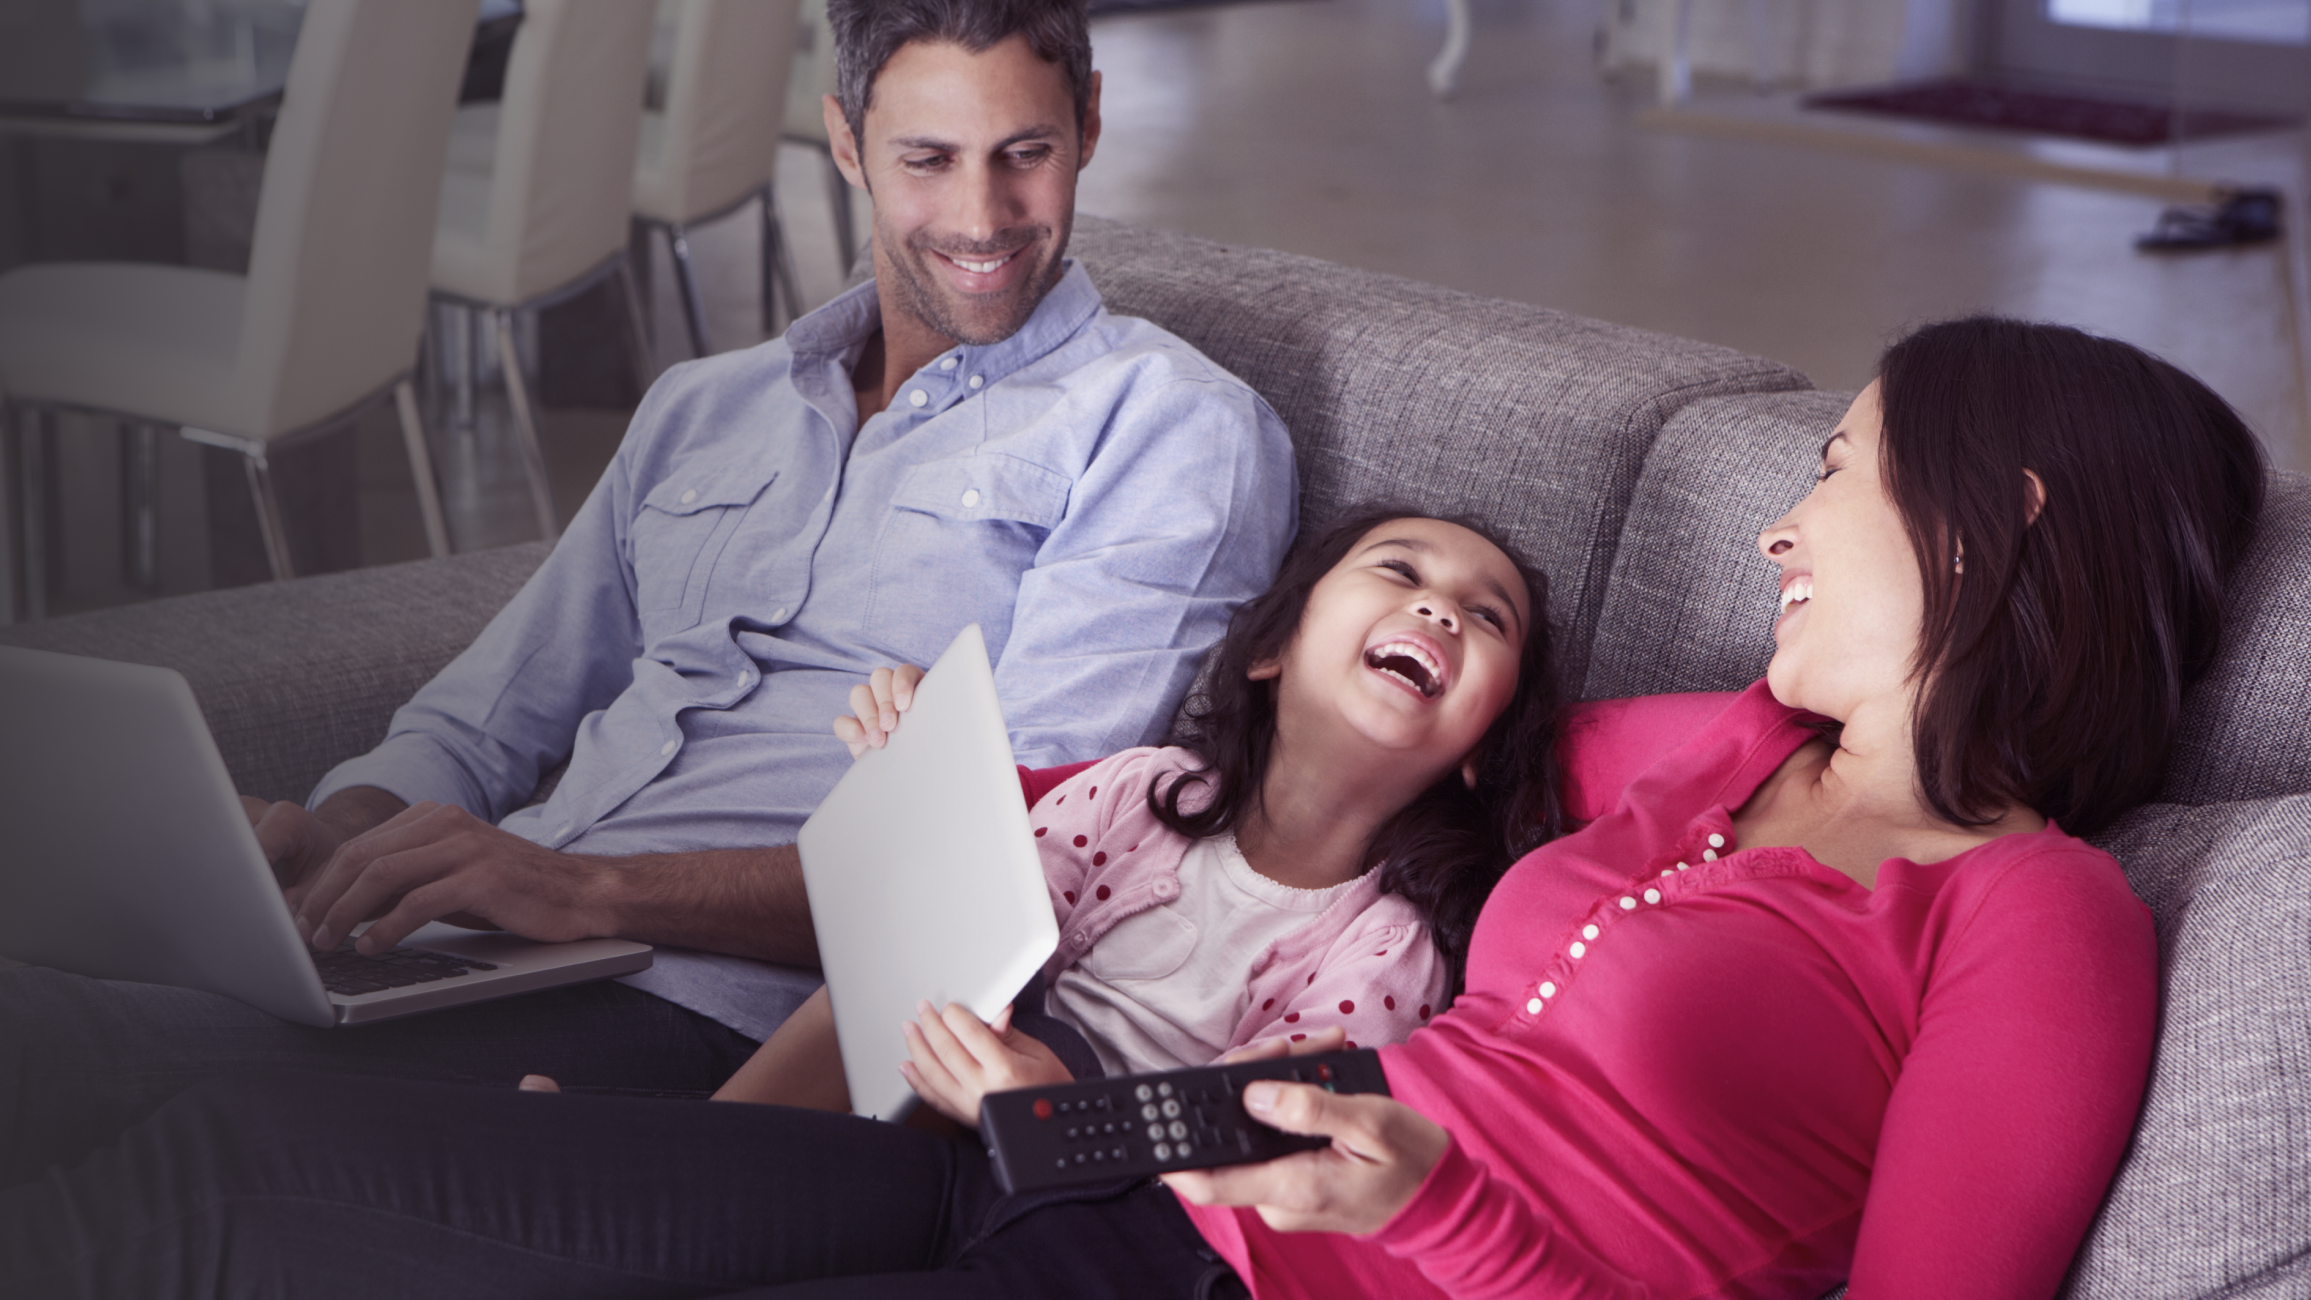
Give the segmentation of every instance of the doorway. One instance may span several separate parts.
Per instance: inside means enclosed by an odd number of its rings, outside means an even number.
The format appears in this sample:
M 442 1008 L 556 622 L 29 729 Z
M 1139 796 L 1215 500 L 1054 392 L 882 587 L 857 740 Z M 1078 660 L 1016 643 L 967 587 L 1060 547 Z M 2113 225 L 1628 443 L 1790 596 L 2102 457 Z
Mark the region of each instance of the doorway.
M 2300 113 L 2311 110 L 2311 0 L 1983 0 L 1986 21 L 1981 24 L 1983 67 L 1993 75 L 2018 82 L 2174 104 L 2184 108 L 2237 109 Z

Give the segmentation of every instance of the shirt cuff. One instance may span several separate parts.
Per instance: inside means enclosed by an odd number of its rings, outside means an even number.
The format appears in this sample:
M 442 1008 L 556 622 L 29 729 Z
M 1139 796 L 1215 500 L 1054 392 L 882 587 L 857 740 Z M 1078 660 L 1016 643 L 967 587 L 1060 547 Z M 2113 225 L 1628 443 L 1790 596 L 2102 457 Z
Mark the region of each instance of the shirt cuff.
M 491 821 L 488 798 L 465 775 L 460 767 L 437 743 L 424 736 L 406 732 L 389 737 L 374 750 L 341 763 L 322 778 L 306 801 L 308 809 L 317 809 L 329 797 L 343 789 L 364 786 L 380 788 L 409 804 L 428 801 L 460 807 Z

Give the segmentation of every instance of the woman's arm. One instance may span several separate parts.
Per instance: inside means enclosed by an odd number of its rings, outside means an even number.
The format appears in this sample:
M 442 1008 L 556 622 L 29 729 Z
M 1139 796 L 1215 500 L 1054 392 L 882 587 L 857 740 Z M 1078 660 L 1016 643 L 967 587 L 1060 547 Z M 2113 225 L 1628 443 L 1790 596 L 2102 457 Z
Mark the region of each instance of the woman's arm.
M 1919 1029 L 1890 1099 L 1879 1140 L 1852 1272 L 1854 1294 L 1874 1297 L 1953 1296 L 2042 1300 L 2055 1292 L 2103 1198 L 2134 1127 L 2155 1042 L 2158 967 L 2152 924 L 2107 857 L 2079 846 L 2017 861 L 1940 946 L 1920 1010 Z

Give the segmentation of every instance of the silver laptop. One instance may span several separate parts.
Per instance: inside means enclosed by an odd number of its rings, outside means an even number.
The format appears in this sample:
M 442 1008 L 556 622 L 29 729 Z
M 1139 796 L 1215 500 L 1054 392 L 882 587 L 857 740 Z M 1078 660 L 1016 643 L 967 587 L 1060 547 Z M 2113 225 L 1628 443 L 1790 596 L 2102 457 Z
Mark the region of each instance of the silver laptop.
M 913 1108 L 915 1096 L 897 1069 L 907 1055 L 901 1028 L 922 1001 L 963 1006 L 990 1020 L 1055 951 L 1058 933 L 980 628 L 968 625 L 928 672 L 888 746 L 862 755 L 800 829 L 798 847 L 854 1112 L 894 1120 Z
M 354 954 L 323 955 L 322 962 L 356 969 L 330 979 L 352 991 L 326 989 L 313 951 L 301 940 L 187 683 L 172 670 L 0 646 L 0 957 L 100 978 L 171 985 L 228 995 L 290 1021 L 317 1026 L 356 1024 L 643 969 L 652 962 L 649 946 L 615 939 L 550 944 L 434 923 L 413 933 L 393 961 L 373 963 Z

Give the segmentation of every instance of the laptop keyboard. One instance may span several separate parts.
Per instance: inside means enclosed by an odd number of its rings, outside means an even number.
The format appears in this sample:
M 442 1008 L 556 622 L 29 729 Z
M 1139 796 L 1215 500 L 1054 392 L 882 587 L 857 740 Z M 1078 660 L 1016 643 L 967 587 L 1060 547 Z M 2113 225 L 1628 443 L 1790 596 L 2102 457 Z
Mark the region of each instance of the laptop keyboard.
M 350 947 L 350 941 L 329 953 L 314 953 L 315 966 L 325 988 L 332 993 L 351 996 L 463 976 L 472 971 L 497 970 L 495 964 L 408 946 L 397 947 L 377 957 L 364 956 Z

